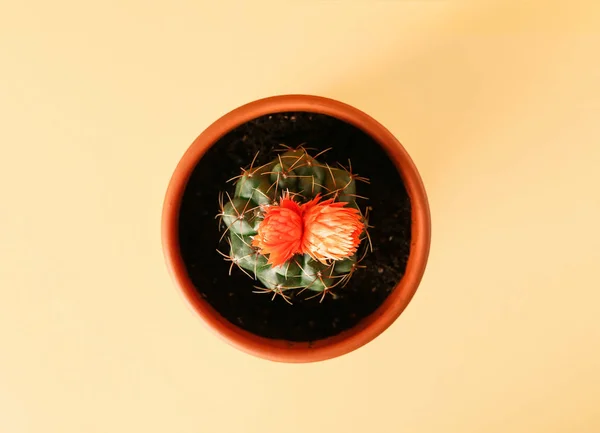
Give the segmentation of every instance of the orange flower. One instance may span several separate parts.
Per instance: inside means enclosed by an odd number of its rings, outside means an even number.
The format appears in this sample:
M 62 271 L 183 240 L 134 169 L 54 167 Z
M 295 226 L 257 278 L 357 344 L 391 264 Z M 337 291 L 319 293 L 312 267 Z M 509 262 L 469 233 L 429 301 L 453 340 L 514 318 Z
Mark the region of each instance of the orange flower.
M 304 226 L 304 230 L 301 248 L 301 252 L 324 264 L 352 256 L 356 251 L 360 243 L 360 236 L 364 228 L 360 213 L 357 209 L 344 207 L 349 203 L 343 202 L 335 202 L 331 199 L 319 203 L 319 196 L 313 200 L 302 205 Z
M 365 228 L 359 211 L 353 208 L 346 208 L 347 202 L 335 202 L 331 199 L 319 203 L 319 196 L 301 206 L 286 194 L 281 200 L 279 205 L 268 206 L 265 211 L 265 216 L 258 229 L 258 233 L 253 240 L 252 245 L 259 248 L 261 254 L 268 255 L 268 263 L 275 267 L 284 264 L 296 254 L 308 254 L 315 260 L 325 264 L 333 260 L 339 260 L 352 256 L 356 251 L 360 242 L 360 235 Z
M 261 254 L 268 255 L 268 263 L 274 267 L 282 265 L 299 252 L 302 240 L 303 230 L 302 213 L 300 205 L 297 203 L 286 194 L 281 200 L 279 205 L 266 206 L 264 220 L 260 223 L 257 234 L 252 241 L 252 245 L 259 248 Z

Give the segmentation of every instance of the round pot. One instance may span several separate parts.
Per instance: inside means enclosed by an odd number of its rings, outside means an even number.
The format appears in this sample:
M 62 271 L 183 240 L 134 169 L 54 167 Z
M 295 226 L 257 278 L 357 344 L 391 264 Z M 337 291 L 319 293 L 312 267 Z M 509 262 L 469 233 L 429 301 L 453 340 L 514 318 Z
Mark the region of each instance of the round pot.
M 399 316 L 409 303 L 416 291 L 425 269 L 430 247 L 430 212 L 424 187 L 420 176 L 409 155 L 396 138 L 384 127 L 368 115 L 349 105 L 328 98 L 306 95 L 283 95 L 258 100 L 239 107 L 221 117 L 198 136 L 183 156 L 173 173 L 165 198 L 162 217 L 162 244 L 167 265 L 176 285 L 194 310 L 209 328 L 236 348 L 258 357 L 281 362 L 309 362 L 320 361 L 343 355 L 361 347 L 375 338 L 390 326 Z M 354 327 L 332 337 L 312 342 L 292 342 L 261 337 L 242 329 L 225 319 L 205 300 L 201 297 L 188 276 L 180 251 L 178 235 L 179 213 L 183 194 L 190 175 L 206 151 L 223 136 L 240 125 L 263 115 L 292 111 L 303 111 L 328 115 L 355 126 L 371 136 L 384 149 L 402 177 L 411 202 L 412 216 L 410 253 L 405 274 L 387 298 L 373 313 L 362 320 Z

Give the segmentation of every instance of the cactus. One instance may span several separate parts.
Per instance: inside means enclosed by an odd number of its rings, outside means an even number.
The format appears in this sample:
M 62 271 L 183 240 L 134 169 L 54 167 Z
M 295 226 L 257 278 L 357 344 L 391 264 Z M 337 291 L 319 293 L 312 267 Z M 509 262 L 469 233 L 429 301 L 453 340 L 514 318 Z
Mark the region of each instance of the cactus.
M 368 180 L 353 173 L 351 167 L 332 167 L 321 163 L 303 147 L 288 149 L 269 163 L 255 168 L 256 155 L 249 167 L 230 181 L 236 181 L 233 197 L 228 193 L 220 196 L 220 209 L 221 227 L 225 228 L 221 239 L 227 236 L 229 253 L 221 253 L 231 264 L 230 271 L 235 265 L 250 277 L 260 282 L 263 286 L 255 286 L 257 293 L 270 293 L 274 298 L 279 294 L 290 304 L 290 291 L 303 292 L 307 289 L 314 294 L 308 298 L 320 297 L 321 302 L 328 293 L 335 297 L 332 288 L 345 286 L 357 269 L 361 268 L 360 262 L 368 250 L 359 253 L 359 247 L 364 239 L 368 239 L 368 229 L 367 213 L 361 211 L 357 203 L 356 182 Z

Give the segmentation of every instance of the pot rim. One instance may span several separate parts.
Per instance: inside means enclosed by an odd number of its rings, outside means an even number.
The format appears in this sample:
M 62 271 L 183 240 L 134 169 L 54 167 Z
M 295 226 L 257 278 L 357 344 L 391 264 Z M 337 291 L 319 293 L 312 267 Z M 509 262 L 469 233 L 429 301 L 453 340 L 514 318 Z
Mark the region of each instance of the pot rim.
M 422 180 L 409 154 L 391 132 L 370 116 L 348 104 L 332 99 L 313 95 L 291 94 L 263 98 L 245 104 L 227 113 L 215 121 L 194 140 L 181 158 L 172 175 L 166 194 L 163 206 L 161 229 L 163 251 L 167 267 L 175 283 L 192 309 L 197 313 L 208 328 L 231 345 L 249 354 L 272 361 L 297 363 L 322 361 L 349 353 L 372 341 L 390 326 L 401 314 L 414 296 L 425 270 L 430 248 L 431 229 L 429 205 Z M 185 189 L 190 175 L 206 151 L 223 136 L 240 125 L 263 115 L 292 111 L 311 112 L 328 115 L 351 124 L 371 136 L 385 151 L 400 173 L 411 201 L 411 237 L 410 254 L 404 275 L 385 300 L 373 313 L 360 321 L 357 325 L 334 336 L 312 342 L 295 342 L 265 338 L 242 329 L 227 320 L 201 296 L 188 276 L 185 265 L 180 253 L 178 235 L 179 211 Z

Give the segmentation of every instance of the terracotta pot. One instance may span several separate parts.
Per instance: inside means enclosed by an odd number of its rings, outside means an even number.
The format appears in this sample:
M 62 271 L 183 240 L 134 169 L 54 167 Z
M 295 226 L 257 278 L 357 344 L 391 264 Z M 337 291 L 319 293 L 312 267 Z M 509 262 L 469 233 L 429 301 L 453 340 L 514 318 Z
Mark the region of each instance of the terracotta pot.
M 167 265 L 176 284 L 192 307 L 208 327 L 232 345 L 250 354 L 270 360 L 284 362 L 311 362 L 324 360 L 346 354 L 368 343 L 389 327 L 399 316 L 409 303 L 417 289 L 425 269 L 430 247 L 430 216 L 427 198 L 420 176 L 409 155 L 396 138 L 384 127 L 368 115 L 349 105 L 322 97 L 303 95 L 286 95 L 266 98 L 249 103 L 230 112 L 216 121 L 197 137 L 182 158 L 175 170 L 167 190 L 162 217 L 162 242 Z M 361 321 L 353 328 L 329 338 L 309 343 L 291 342 L 260 337 L 244 330 L 223 318 L 212 306 L 199 295 L 188 275 L 179 249 L 178 230 L 178 215 L 184 191 L 189 177 L 198 162 L 209 148 L 224 135 L 242 124 L 260 116 L 272 113 L 298 111 L 319 113 L 331 116 L 351 124 L 367 133 L 382 146 L 401 174 L 411 201 L 412 210 L 411 247 L 405 275 L 380 307 L 373 313 Z

